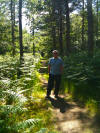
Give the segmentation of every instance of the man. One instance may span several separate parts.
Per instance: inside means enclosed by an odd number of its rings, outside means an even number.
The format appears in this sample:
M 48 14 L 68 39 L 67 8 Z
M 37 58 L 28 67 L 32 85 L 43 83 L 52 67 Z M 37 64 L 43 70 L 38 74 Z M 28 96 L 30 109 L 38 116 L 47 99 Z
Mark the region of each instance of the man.
M 48 82 L 47 93 L 46 98 L 50 98 L 51 91 L 54 86 L 54 81 L 55 83 L 55 88 L 54 95 L 55 93 L 55 98 L 58 98 L 59 89 L 61 80 L 61 75 L 63 71 L 63 62 L 61 58 L 59 57 L 58 56 L 58 52 L 59 51 L 55 50 L 51 53 L 53 53 L 53 57 L 51 58 L 50 59 L 48 65 L 49 78 Z

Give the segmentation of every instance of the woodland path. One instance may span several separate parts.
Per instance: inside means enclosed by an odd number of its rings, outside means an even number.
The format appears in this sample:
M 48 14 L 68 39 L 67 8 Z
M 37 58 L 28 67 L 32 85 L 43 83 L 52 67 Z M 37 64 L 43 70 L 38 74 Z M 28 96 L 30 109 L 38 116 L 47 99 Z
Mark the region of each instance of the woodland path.
M 80 104 L 74 101 L 70 98 L 68 94 L 66 95 L 59 95 L 59 98 L 57 99 L 54 98 L 53 94 L 52 94 L 50 99 L 48 100 L 51 102 L 52 106 L 51 110 L 52 110 L 55 121 L 56 121 L 55 126 L 55 127 L 58 132 L 59 133 L 100 133 L 100 119 L 98 122 L 96 117 L 89 116 L 89 112 L 86 108 L 82 106 L 82 103 Z M 46 65 L 46 61 L 43 61 L 41 62 L 42 66 L 40 69 L 40 73 L 43 74 L 45 72 L 47 64 Z M 47 81 L 42 75 L 41 79 L 41 83 L 42 81 L 44 87 L 48 86 L 47 85 Z

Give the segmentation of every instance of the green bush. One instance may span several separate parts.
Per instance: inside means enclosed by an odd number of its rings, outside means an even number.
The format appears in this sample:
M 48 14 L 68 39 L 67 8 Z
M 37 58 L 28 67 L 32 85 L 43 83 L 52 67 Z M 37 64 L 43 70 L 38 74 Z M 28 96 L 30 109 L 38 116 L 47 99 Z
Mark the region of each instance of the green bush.
M 93 57 L 93 58 L 88 57 L 87 53 L 86 52 L 82 52 L 80 53 L 79 53 L 72 55 L 68 57 L 64 57 L 65 66 L 64 71 L 64 77 L 66 81 L 70 84 L 68 88 L 68 85 L 67 87 L 71 94 L 72 92 L 73 97 L 80 99 L 83 101 L 88 101 L 89 99 L 93 99 L 97 101 L 100 99 L 100 54 L 98 51 Z M 71 85 L 72 83 L 74 87 L 70 87 Z

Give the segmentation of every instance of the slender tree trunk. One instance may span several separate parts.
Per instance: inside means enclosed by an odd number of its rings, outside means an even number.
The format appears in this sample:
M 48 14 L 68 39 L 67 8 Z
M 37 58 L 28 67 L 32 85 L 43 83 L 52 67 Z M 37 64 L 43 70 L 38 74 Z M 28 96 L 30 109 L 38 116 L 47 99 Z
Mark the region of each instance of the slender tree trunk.
M 98 41 L 98 11 L 99 11 L 98 7 L 99 9 L 98 4 L 98 0 L 97 1 L 96 7 L 97 9 L 97 25 L 96 29 L 97 27 L 96 32 L 96 38 Z
M 34 16 L 32 20 L 33 20 L 33 24 L 32 22 L 33 26 L 33 30 L 32 28 L 33 32 L 32 31 L 33 38 L 33 55 L 35 55 L 35 48 L 34 37 L 34 33 L 35 35 L 34 30 Z
M 54 25 L 52 28 L 52 32 L 53 44 L 53 49 L 56 49 L 56 29 Z
M 13 0 L 11 0 L 11 28 L 12 42 L 12 54 L 14 57 L 15 53 L 15 1 Z
M 35 45 L 33 41 L 33 55 L 35 55 Z
M 62 8 L 60 6 L 59 11 L 59 38 L 60 50 L 60 54 L 63 55 L 63 43 L 62 30 Z
M 85 49 L 84 38 L 84 18 L 85 20 L 84 13 L 84 0 L 82 0 L 83 4 L 82 13 L 82 44 L 81 48 L 84 49 Z
M 70 23 L 69 10 L 68 0 L 66 0 L 66 55 L 68 56 L 70 54 L 71 50 L 70 35 Z
M 55 22 L 56 24 L 55 15 L 55 2 L 56 1 L 52 0 L 52 32 L 53 44 L 53 49 L 56 49 L 56 25 Z
M 87 4 L 88 16 L 88 54 L 89 56 L 93 56 L 94 43 L 93 34 L 93 20 L 92 7 L 92 0 L 87 0 Z
M 20 59 L 22 59 L 23 55 L 23 43 L 22 39 L 23 41 L 22 30 L 22 0 L 19 0 L 19 36 L 20 50 Z

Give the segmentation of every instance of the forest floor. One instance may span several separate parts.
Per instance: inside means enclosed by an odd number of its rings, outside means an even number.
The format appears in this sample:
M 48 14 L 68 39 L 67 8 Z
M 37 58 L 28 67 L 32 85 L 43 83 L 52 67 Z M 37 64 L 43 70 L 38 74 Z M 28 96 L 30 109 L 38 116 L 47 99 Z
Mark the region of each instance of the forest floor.
M 53 118 L 55 122 L 55 128 L 58 132 L 59 133 L 100 133 L 99 122 L 98 122 L 96 117 L 90 115 L 90 114 L 89 110 L 85 108 L 82 104 L 82 103 L 75 102 L 70 96 L 69 94 L 60 94 L 58 99 L 54 98 L 54 96 L 52 92 L 51 97 L 48 101 L 50 102 L 52 106 L 51 109 L 53 116 Z M 47 65 L 45 60 L 41 62 L 42 65 L 40 69 L 41 78 L 41 82 L 44 88 L 45 90 L 47 86 L 47 80 L 44 76 L 44 75 L 47 70 L 46 65 Z

